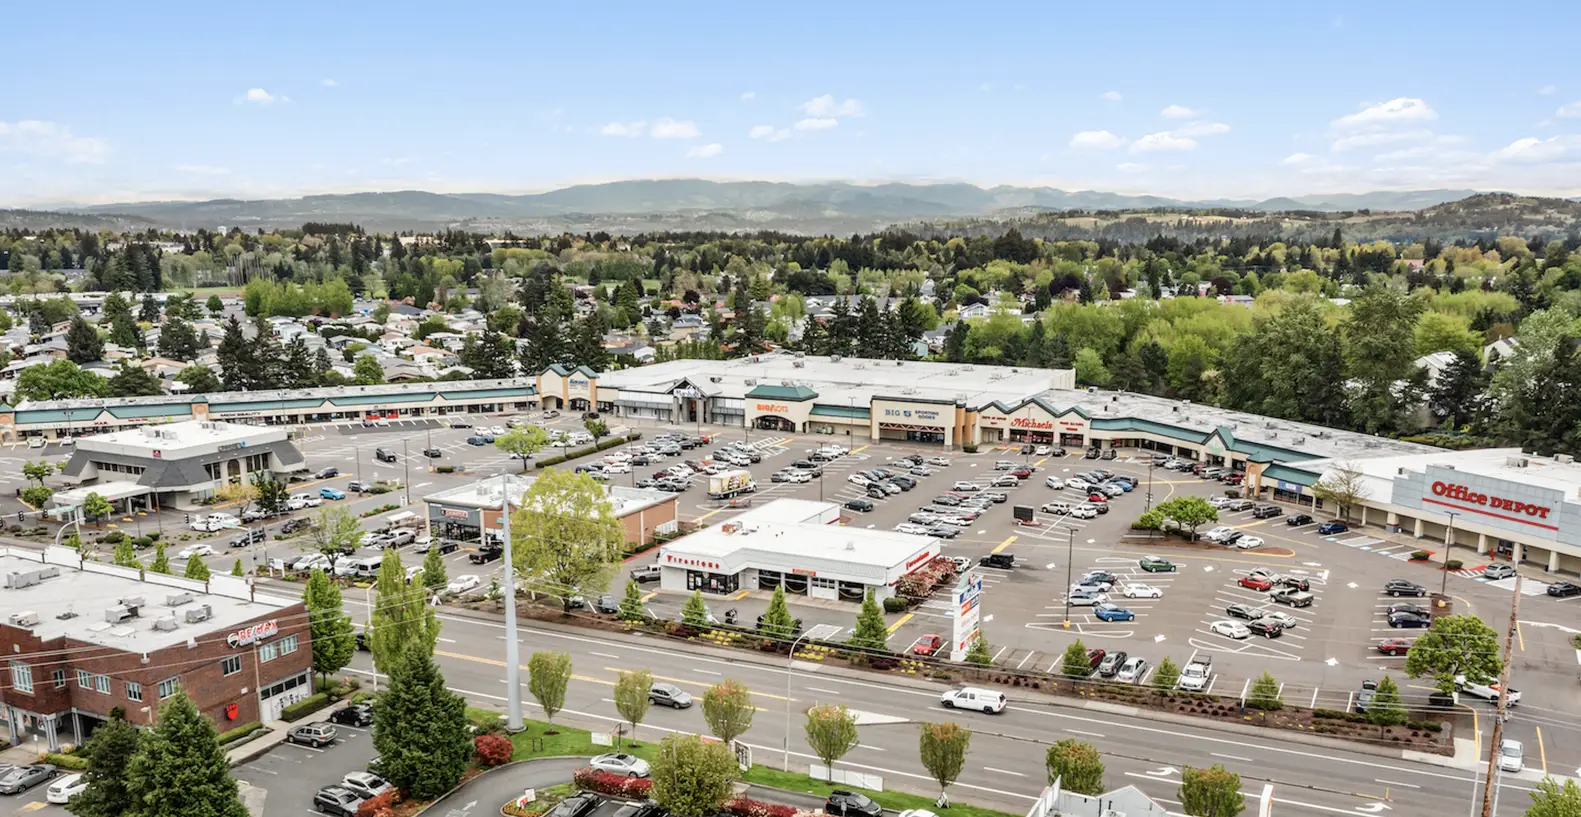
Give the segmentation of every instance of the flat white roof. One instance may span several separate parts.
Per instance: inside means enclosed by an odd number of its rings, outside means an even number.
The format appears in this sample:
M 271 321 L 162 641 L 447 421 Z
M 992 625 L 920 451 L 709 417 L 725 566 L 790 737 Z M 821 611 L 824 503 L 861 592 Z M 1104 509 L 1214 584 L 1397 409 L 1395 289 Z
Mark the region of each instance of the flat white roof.
M 502 477 L 496 476 L 465 485 L 428 495 L 423 498 L 426 503 L 476 508 L 497 509 L 501 506 Z M 616 517 L 622 517 L 675 499 L 677 495 L 662 491 L 622 486 L 604 483 L 602 487 Z M 521 496 L 537 481 L 535 476 L 514 474 L 503 476 L 504 488 L 509 491 L 512 507 L 521 507 Z
M 1294 464 L 1301 469 L 1328 474 L 1346 468 L 1354 468 L 1364 474 L 1369 490 L 1363 501 L 1391 504 L 1394 480 L 1402 470 L 1421 472 L 1432 466 L 1446 466 L 1462 473 L 1558 491 L 1573 500 L 1581 499 L 1581 464 L 1562 462 L 1555 458 L 1522 453 L 1519 447 L 1454 451 L 1440 450 L 1424 454 L 1353 459 L 1336 458 Z
M 806 500 L 782 499 L 773 501 L 724 523 L 705 528 L 665 545 L 663 553 L 723 561 L 735 557 L 759 555 L 759 561 L 783 561 L 790 556 L 800 563 L 821 563 L 885 569 L 901 565 L 929 547 L 933 540 L 929 537 L 897 532 L 804 521 L 814 514 L 838 509 L 838 504 Z
M 247 445 L 286 440 L 287 430 L 282 427 L 248 425 L 219 421 L 201 421 L 193 420 L 144 426 L 140 428 L 120 430 L 79 438 L 75 445 L 81 450 L 94 451 L 109 451 L 126 454 L 160 451 L 162 456 L 167 454 L 179 456 L 184 450 L 236 444 L 239 448 Z

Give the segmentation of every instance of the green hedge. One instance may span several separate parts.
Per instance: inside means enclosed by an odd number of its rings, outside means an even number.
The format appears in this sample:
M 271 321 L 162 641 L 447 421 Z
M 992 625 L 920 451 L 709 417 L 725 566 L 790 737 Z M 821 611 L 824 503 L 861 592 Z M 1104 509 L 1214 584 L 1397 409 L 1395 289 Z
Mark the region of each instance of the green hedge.
M 281 714 L 281 720 L 289 722 L 297 720 L 329 705 L 333 701 L 330 694 L 321 692 L 308 697 L 296 703 L 284 707 Z
M 221 733 L 217 736 L 219 742 L 222 746 L 239 741 L 250 736 L 254 731 L 264 728 L 261 722 L 253 721 Z
M 88 759 L 80 756 L 57 753 L 50 753 L 45 755 L 45 762 L 63 769 L 78 770 L 85 770 L 88 766 Z
M 543 468 L 558 464 L 622 445 L 628 442 L 627 438 L 621 437 L 612 437 L 599 442 L 592 446 L 567 451 L 564 455 L 557 455 L 535 461 L 535 468 Z
M 893 596 L 883 599 L 883 605 L 885 613 L 896 613 L 904 611 L 909 607 L 909 602 L 905 599 Z

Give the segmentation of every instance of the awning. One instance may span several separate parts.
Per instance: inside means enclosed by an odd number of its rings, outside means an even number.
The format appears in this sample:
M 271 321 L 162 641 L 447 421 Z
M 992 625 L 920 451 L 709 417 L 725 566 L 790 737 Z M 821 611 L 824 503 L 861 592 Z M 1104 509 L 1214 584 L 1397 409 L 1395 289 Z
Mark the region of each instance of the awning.
M 131 497 L 146 495 L 152 493 L 152 489 L 131 481 L 115 481 L 83 486 L 57 492 L 50 497 L 55 506 L 80 505 L 84 504 L 89 494 L 95 493 L 112 502 Z

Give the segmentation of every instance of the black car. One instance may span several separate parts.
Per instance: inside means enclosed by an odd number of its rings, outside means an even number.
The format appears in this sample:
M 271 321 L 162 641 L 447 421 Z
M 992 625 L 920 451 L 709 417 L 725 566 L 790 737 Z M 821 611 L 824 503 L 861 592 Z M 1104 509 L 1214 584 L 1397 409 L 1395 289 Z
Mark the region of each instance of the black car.
M 588 817 L 604 802 L 604 798 L 595 792 L 583 791 L 561 801 L 549 810 L 543 817 Z
M 1287 517 L 1285 521 L 1288 526 L 1301 526 L 1311 524 L 1314 520 L 1309 514 L 1299 513 Z
M 428 448 L 423 451 L 424 456 L 430 458 L 438 458 L 442 457 L 442 451 L 437 448 Z
M 1283 631 L 1283 627 L 1277 623 L 1263 619 L 1255 619 L 1250 621 L 1246 624 L 1247 628 L 1254 634 L 1263 636 L 1270 639 L 1280 637 Z
M 357 727 L 364 727 L 373 723 L 373 709 L 371 705 L 364 703 L 357 703 L 334 711 L 328 718 L 332 723 Z
M 482 548 L 468 555 L 469 562 L 475 564 L 485 564 L 502 558 L 503 554 L 503 546 L 495 546 Z
M 963 501 L 961 497 L 951 494 L 943 494 L 933 499 L 933 503 L 938 505 L 953 506 L 959 506 Z
M 1273 578 L 1275 586 L 1289 588 L 1305 592 L 1310 590 L 1310 584 L 1308 580 L 1300 577 L 1286 575 L 1282 575 Z
M 285 521 L 280 530 L 282 535 L 288 535 L 300 529 L 310 528 L 312 524 L 310 520 L 303 518 L 296 518 Z
M 1114 585 L 1119 583 L 1118 576 L 1107 570 L 1098 569 L 1089 571 L 1083 576 L 1083 580 L 1089 580 L 1108 583 Z
M 458 419 L 449 421 L 449 427 L 456 429 L 469 429 L 473 427 L 473 423 L 467 420 L 461 419 Z
M 363 799 L 355 793 L 344 787 L 337 785 L 331 785 L 320 789 L 313 798 L 313 807 L 320 813 L 336 815 L 343 817 L 354 817 L 362 803 Z
M 1031 444 L 1023 444 L 1020 449 L 1020 454 L 1025 455 L 1031 455 L 1035 453 L 1035 446 Z
M 665 817 L 669 814 L 668 810 L 651 800 L 623 804 L 611 817 Z
M 979 565 L 1009 569 L 1015 567 L 1015 559 L 1014 555 L 1005 553 L 992 553 L 979 558 Z
M 1097 673 L 1102 677 L 1113 677 L 1125 663 L 1128 657 L 1127 653 L 1123 651 L 1104 654 L 1097 668 Z
M 1252 517 L 1259 519 L 1270 518 L 1280 516 L 1281 510 L 1277 506 L 1270 504 L 1259 504 L 1254 507 L 1252 511 Z
M 854 499 L 843 504 L 846 509 L 862 512 L 871 512 L 874 508 L 874 504 L 870 500 L 862 499 Z
M 954 539 L 959 533 L 959 529 L 953 526 L 940 524 L 929 526 L 927 535 L 935 538 Z
M 1237 618 L 1249 621 L 1256 621 L 1264 616 L 1261 610 L 1249 604 L 1232 604 L 1226 608 L 1227 615 L 1233 618 Z
M 1431 614 L 1428 608 L 1416 604 L 1408 603 L 1392 603 L 1386 609 L 1387 615 L 1392 616 L 1401 613 L 1407 613 L 1418 616 L 1429 617 Z
M 827 799 L 825 806 L 825 813 L 832 815 L 839 815 L 843 817 L 882 817 L 882 809 L 876 802 L 864 795 L 847 790 L 836 789 L 831 792 Z
M 1423 597 L 1427 594 L 1424 587 L 1403 579 L 1390 579 L 1383 587 L 1384 592 L 1393 597 L 1406 596 Z
M 1095 448 L 1089 448 L 1085 450 L 1083 457 L 1086 459 L 1098 459 L 1101 453 L 1099 449 Z
M 338 476 L 340 472 L 337 467 L 330 466 L 332 467 L 326 467 L 315 474 L 315 479 L 326 479 Z
M 613 615 L 619 613 L 619 607 L 618 603 L 612 595 L 604 594 L 594 601 L 593 608 L 598 613 L 609 615 Z
M 1427 616 L 1422 616 L 1406 612 L 1390 615 L 1388 621 L 1390 627 L 1397 628 L 1427 628 L 1431 626 L 1431 618 Z
M 1567 581 L 1561 581 L 1550 584 L 1546 591 L 1548 595 L 1558 598 L 1564 598 L 1577 595 L 1581 595 L 1581 586 Z

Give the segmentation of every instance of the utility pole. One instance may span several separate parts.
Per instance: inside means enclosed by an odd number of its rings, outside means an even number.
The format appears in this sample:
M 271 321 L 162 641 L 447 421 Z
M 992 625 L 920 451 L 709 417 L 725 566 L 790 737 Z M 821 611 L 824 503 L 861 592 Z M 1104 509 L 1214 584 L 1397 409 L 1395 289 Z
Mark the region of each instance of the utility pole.
M 1491 736 L 1487 775 L 1484 785 L 1482 817 L 1492 817 L 1494 804 L 1496 798 L 1495 781 L 1499 771 L 1498 764 L 1503 724 L 1507 716 L 1510 665 L 1513 643 L 1515 639 L 1522 578 L 1517 573 L 1512 594 L 1510 616 L 1502 655 L 1503 659 L 1499 682 L 1499 694 L 1497 712 Z
M 1144 513 L 1151 511 L 1152 492 L 1154 461 L 1150 455 L 1148 467 L 1148 481 L 1146 495 L 1146 504 L 1144 509 Z
M 1446 564 L 1450 557 L 1451 550 L 1453 546 L 1454 526 L 1455 518 L 1458 514 L 1458 512 L 1451 511 L 1446 513 L 1449 520 L 1445 537 L 1445 556 Z M 1445 568 L 1441 580 L 1440 603 L 1443 604 L 1443 598 L 1447 592 L 1447 576 L 1449 571 Z
M 503 581 L 506 653 L 506 667 L 508 695 L 508 709 L 506 731 L 518 734 L 524 730 L 522 710 L 519 649 L 515 601 L 514 573 L 510 527 L 511 504 L 510 500 L 509 473 L 501 473 L 502 499 Z
M 1067 573 L 1065 597 L 1065 609 L 1063 627 L 1068 630 L 1070 626 L 1070 588 L 1072 581 L 1073 559 L 1074 528 L 1069 528 L 1068 533 L 1067 562 Z

